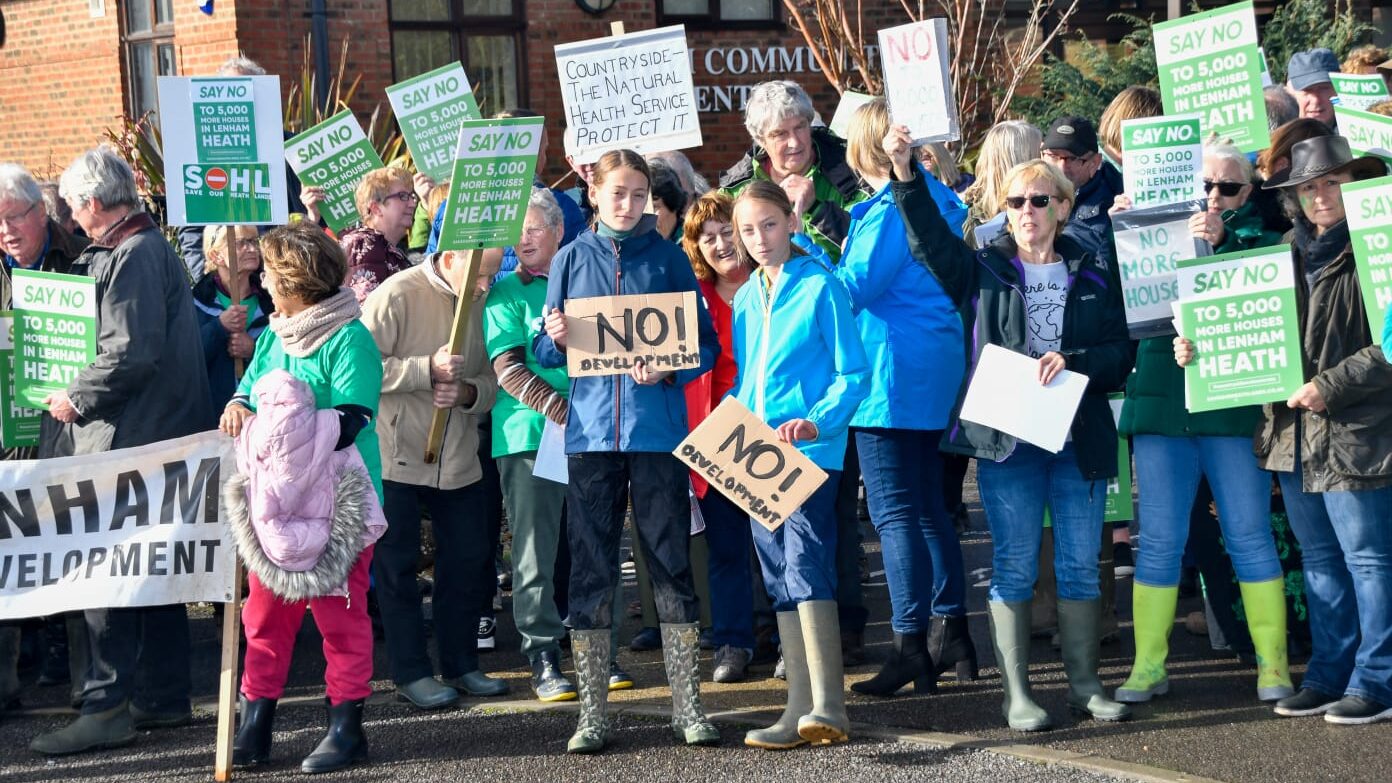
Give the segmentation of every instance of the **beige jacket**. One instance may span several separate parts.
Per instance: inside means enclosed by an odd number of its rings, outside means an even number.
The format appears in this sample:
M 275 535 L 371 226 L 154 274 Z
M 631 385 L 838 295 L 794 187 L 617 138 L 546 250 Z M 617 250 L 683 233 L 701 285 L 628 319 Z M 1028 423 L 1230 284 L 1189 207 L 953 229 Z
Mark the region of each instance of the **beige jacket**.
M 369 328 L 383 358 L 383 382 L 377 421 L 384 480 L 447 490 L 460 488 L 480 480 L 482 472 L 478 456 L 478 417 L 492 409 L 498 389 L 494 372 L 486 356 L 481 327 L 482 301 L 472 303 L 463 353 L 465 362 L 464 381 L 478 392 L 474 405 L 450 409 L 440 459 L 434 466 L 425 464 L 424 453 L 434 409 L 429 367 L 432 355 L 448 342 L 457 299 L 433 267 L 433 255 L 417 266 L 390 276 L 363 302 L 362 322 Z

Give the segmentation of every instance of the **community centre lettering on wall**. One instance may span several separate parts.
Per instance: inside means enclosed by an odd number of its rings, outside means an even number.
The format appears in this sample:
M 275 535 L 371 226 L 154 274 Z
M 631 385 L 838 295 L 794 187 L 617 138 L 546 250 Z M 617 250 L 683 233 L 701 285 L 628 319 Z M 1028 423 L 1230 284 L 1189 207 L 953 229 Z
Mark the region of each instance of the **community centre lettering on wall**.
M 466 120 L 480 120 L 481 113 L 464 69 L 458 61 L 389 86 L 386 92 L 417 170 L 438 182 L 448 179 L 453 163 L 453 154 L 461 124 Z
M 26 407 L 48 410 L 45 398 L 50 394 L 65 390 L 81 370 L 96 359 L 97 339 L 97 310 L 96 281 L 89 277 L 19 269 L 12 270 L 13 286 L 15 365 L 15 386 L 18 399 Z
M 134 448 L 76 457 L 0 462 L 0 617 L 0 621 L 94 608 L 146 606 L 231 600 L 234 556 L 219 498 L 220 480 L 234 467 L 231 440 L 214 431 Z
M 1344 184 L 1341 188 L 1344 200 L 1351 242 L 1357 267 L 1359 282 L 1373 343 L 1380 343 L 1383 331 L 1384 319 L 1392 303 L 1392 177 L 1381 178 Z
M 534 172 L 545 120 L 540 117 L 464 121 L 460 126 L 450 187 L 439 245 L 440 250 L 472 249 L 513 245 L 520 241 L 527 202 L 532 189 Z
M 627 374 L 640 360 L 652 371 L 673 371 L 699 367 L 701 362 L 697 321 L 698 305 L 694 291 L 672 293 L 628 295 L 571 299 L 564 303 L 568 332 L 566 348 L 568 372 L 571 377 Z
M 14 321 L 11 311 L 0 311 L 0 447 L 11 448 L 37 445 L 42 414 L 42 410 L 24 406 L 16 394 L 13 331 Z
M 1199 114 L 1204 137 L 1215 134 L 1222 139 L 1228 139 L 1243 152 L 1256 152 L 1269 146 L 1269 133 L 1263 92 L 1261 57 L 1257 44 L 1257 28 L 1253 2 L 1247 1 L 1153 25 L 1153 31 L 1161 92 L 1166 115 Z
M 285 142 L 285 158 L 304 184 L 324 189 L 325 199 L 319 210 L 325 222 L 333 231 L 338 232 L 358 222 L 360 218 L 355 199 L 355 189 L 365 174 L 383 167 L 383 162 L 367 138 L 352 111 L 345 110 Z

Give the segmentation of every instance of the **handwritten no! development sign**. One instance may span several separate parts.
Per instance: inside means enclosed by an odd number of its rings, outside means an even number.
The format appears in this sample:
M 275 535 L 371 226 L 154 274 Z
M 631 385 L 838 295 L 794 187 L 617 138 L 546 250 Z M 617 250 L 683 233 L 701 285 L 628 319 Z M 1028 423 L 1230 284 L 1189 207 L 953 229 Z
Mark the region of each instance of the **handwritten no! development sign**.
M 699 367 L 701 362 L 697 321 L 698 308 L 695 292 L 684 292 L 583 298 L 567 300 L 564 307 L 568 329 L 566 354 L 570 377 L 626 374 L 640 359 L 653 371 L 672 371 Z
M 828 475 L 793 445 L 781 441 L 774 430 L 734 397 L 726 397 L 715 410 L 680 443 L 673 453 L 687 466 L 769 530 L 775 530 L 826 481 Z
M 943 19 L 932 19 L 880 30 L 878 34 L 886 97 L 894 122 L 907 125 L 916 144 L 932 141 L 952 141 L 961 136 L 949 71 L 947 44 L 947 22 Z

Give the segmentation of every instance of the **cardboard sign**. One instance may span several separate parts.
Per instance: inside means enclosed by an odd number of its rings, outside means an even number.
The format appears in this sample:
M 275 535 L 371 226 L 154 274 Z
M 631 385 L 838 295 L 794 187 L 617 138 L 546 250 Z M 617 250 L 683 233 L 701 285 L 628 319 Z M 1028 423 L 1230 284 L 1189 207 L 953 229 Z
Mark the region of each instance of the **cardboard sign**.
M 961 419 L 995 429 L 1054 453 L 1061 451 L 1065 444 L 1074 418 L 1088 382 L 1087 376 L 1063 369 L 1047 386 L 1038 382 L 1038 360 L 994 344 L 985 344 L 978 358 L 960 412 Z
M 626 148 L 644 154 L 702 146 L 702 141 L 688 47 L 684 26 L 678 25 L 554 46 L 565 111 L 565 149 L 579 163 L 594 163 L 607 150 Z
M 828 128 L 839 137 L 846 139 L 849 131 L 851 121 L 855 113 L 861 106 L 874 100 L 875 96 L 848 90 L 843 93 Z
M 95 361 L 97 338 L 97 313 L 96 280 L 83 276 L 17 269 L 12 271 L 13 288 L 15 367 L 15 385 L 18 399 L 25 407 L 48 410 L 44 400 L 49 394 L 65 390 L 80 370 Z
M 453 153 L 462 121 L 481 118 L 481 113 L 462 64 L 455 62 L 390 86 L 386 92 L 417 170 L 439 183 L 449 176 L 454 158 Z
M 1257 29 L 1253 2 L 1247 1 L 1153 25 L 1153 31 L 1161 92 L 1166 116 L 1196 113 L 1200 116 L 1203 137 L 1215 132 L 1222 139 L 1230 139 L 1243 152 L 1259 151 L 1270 145 L 1261 73 L 1263 61 L 1257 45 Z
M 37 445 L 42 414 L 42 410 L 21 406 L 16 394 L 13 354 L 13 319 L 11 311 L 0 312 L 0 447 L 11 448 Z
M 1392 303 L 1392 176 L 1345 184 L 1341 187 L 1360 284 L 1372 339 L 1375 344 L 1380 344 L 1385 314 Z
M 1104 503 L 1104 522 L 1129 521 L 1135 519 L 1130 444 L 1127 437 L 1119 435 L 1118 452 L 1118 477 L 1108 480 Z M 1121 393 L 1109 394 L 1109 402 L 1115 422 L 1119 423 L 1125 395 Z
M 356 188 L 365 174 L 384 167 L 383 163 L 351 111 L 345 110 L 285 142 L 285 158 L 304 184 L 323 188 L 326 197 L 318 210 L 329 228 L 337 233 L 361 220 L 354 199 Z
M 1121 123 L 1124 187 L 1135 209 L 1203 199 L 1205 195 L 1202 183 L 1203 152 L 1199 115 L 1191 115 L 1184 117 L 1163 117 L 1126 120 Z
M 1366 110 L 1371 106 L 1391 98 L 1386 81 L 1380 73 L 1368 74 L 1329 73 L 1330 79 L 1337 95 L 1338 105 L 1360 110 Z
M 938 18 L 880 30 L 878 37 L 884 80 L 884 90 L 893 123 L 907 125 L 916 145 L 931 141 L 951 141 L 960 138 L 958 114 L 950 76 L 948 53 L 948 31 L 946 19 Z
M 279 77 L 261 76 L 210 79 L 160 76 L 157 84 L 164 145 L 164 166 L 169 224 L 177 226 L 212 225 L 279 225 L 288 221 Z
M 681 442 L 673 453 L 679 460 L 770 531 L 775 530 L 811 496 L 828 478 L 827 474 L 792 444 L 780 441 L 775 430 L 732 396 L 727 396 L 704 421 Z
M 1194 238 L 1188 226 L 1190 218 L 1201 211 L 1201 202 L 1188 202 L 1144 209 L 1122 211 L 1111 216 L 1116 253 L 1122 284 L 1123 299 L 1130 336 L 1135 339 L 1173 334 L 1171 304 L 1179 299 L 1177 273 L 1179 260 L 1212 253 L 1207 243 Z
M 1345 106 L 1335 105 L 1334 109 L 1338 133 L 1348 141 L 1351 151 L 1355 156 L 1375 155 L 1392 164 L 1392 118 Z
M 627 374 L 639 359 L 651 370 L 670 371 L 699 367 L 701 362 L 697 321 L 698 306 L 695 292 L 684 292 L 583 298 L 567 300 L 564 307 L 568 330 L 566 353 L 569 377 L 616 375 Z
M 544 117 L 464 121 L 460 126 L 450 187 L 438 250 L 453 250 L 511 246 L 519 242 L 527 205 L 533 186 L 533 177 L 544 125 Z
M 1181 333 L 1195 343 L 1195 359 L 1184 369 L 1187 410 L 1198 412 L 1285 400 L 1304 383 L 1292 260 L 1288 244 L 1279 246 L 1179 261 L 1179 278 Z

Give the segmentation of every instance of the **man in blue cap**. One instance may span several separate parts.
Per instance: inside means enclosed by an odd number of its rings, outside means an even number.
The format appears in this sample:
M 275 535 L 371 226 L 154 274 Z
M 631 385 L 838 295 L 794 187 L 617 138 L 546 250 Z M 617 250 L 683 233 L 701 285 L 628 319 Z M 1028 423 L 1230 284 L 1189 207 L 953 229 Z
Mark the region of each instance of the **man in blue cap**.
M 1340 70 L 1340 65 L 1332 51 L 1326 47 L 1294 53 L 1290 59 L 1287 68 L 1287 89 L 1299 104 L 1301 117 L 1317 119 L 1334 128 L 1335 122 L 1332 100 L 1336 95 L 1329 74 Z

